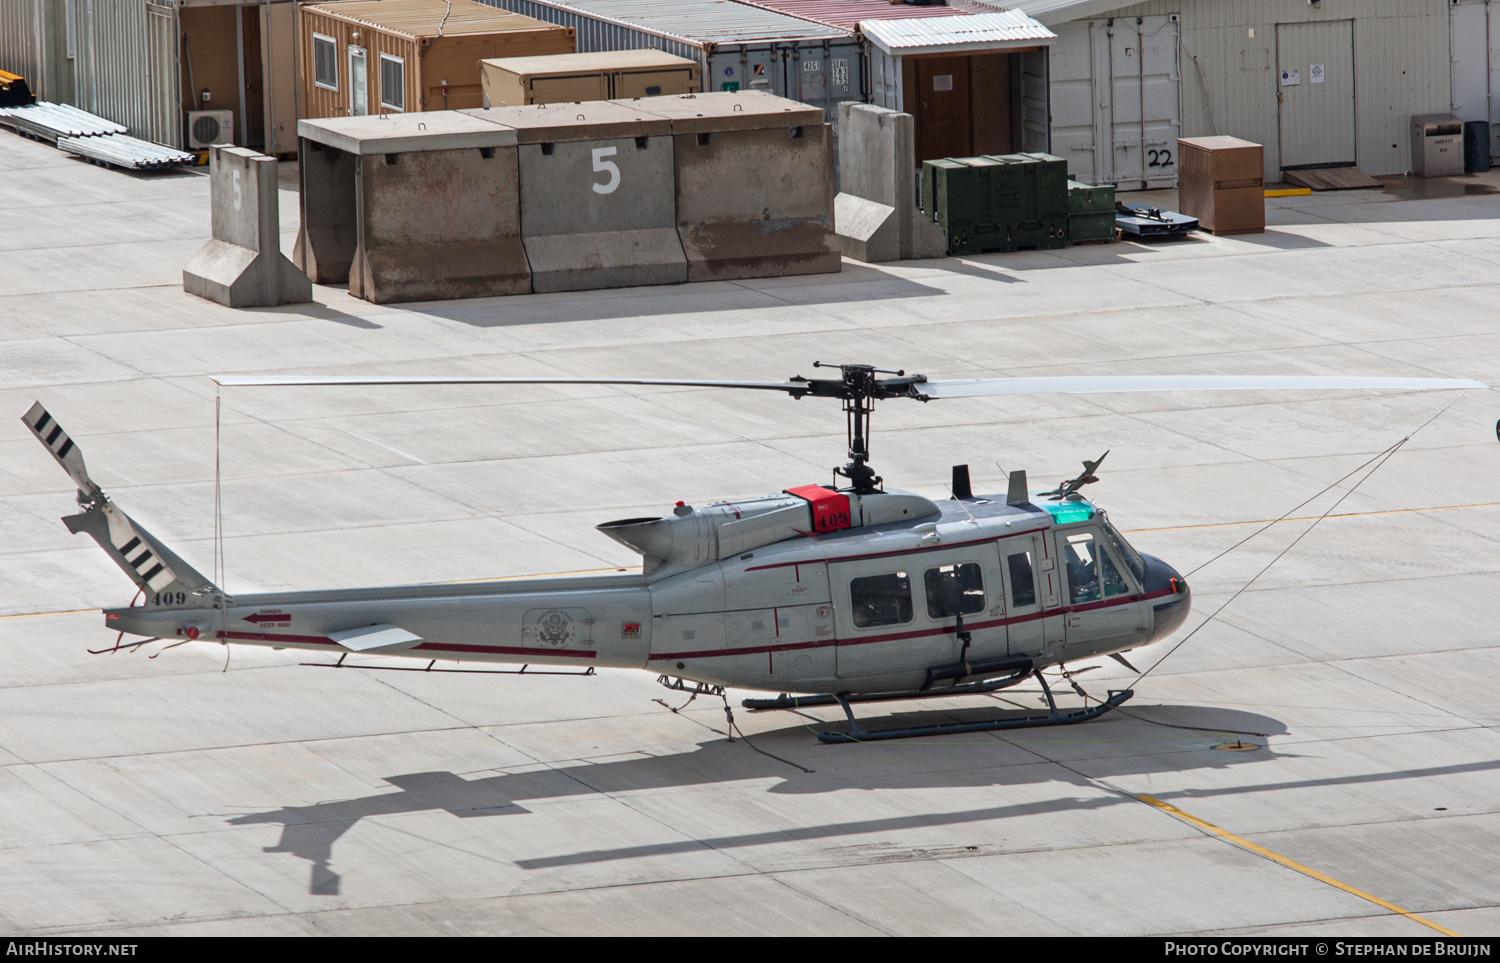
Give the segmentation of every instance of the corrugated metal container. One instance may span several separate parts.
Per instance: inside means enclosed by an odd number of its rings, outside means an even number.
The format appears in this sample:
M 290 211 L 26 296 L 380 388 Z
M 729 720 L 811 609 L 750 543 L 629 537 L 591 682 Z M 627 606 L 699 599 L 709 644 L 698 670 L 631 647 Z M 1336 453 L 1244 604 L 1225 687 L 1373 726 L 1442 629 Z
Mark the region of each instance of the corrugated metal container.
M 575 47 L 572 29 L 467 0 L 349 0 L 302 6 L 301 75 L 304 119 L 426 110 L 479 108 L 483 105 L 479 61 L 486 58 L 574 53 Z
M 1448 0 L 1322 0 L 1316 6 L 1304 0 L 1158 0 L 1130 5 L 1087 0 L 990 0 L 994 5 L 1025 11 L 1049 26 L 1082 19 L 1106 27 L 1108 17 L 1118 23 L 1140 17 L 1179 15 L 1181 30 L 1178 42 L 1182 136 L 1232 135 L 1265 145 L 1265 180 L 1280 180 L 1283 162 L 1281 137 L 1286 106 L 1271 94 L 1279 93 L 1278 28 L 1315 23 L 1352 21 L 1353 95 L 1351 111 L 1357 168 L 1371 175 L 1402 173 L 1410 166 L 1410 136 L 1407 124 L 1409 116 L 1449 110 L 1452 99 Z M 1103 69 L 1095 69 L 1095 92 L 1104 94 Z M 1300 66 L 1302 89 L 1310 83 L 1310 62 Z M 1112 150 L 1112 144 L 1095 144 L 1097 150 Z M 1333 55 L 1319 60 L 1332 67 Z
M 26 77 L 32 92 L 45 99 L 45 64 L 42 25 L 42 0 L 0 0 L 0 69 Z
M 742 3 L 852 31 L 864 20 L 888 20 L 970 15 L 972 11 L 944 6 L 892 3 L 887 0 L 737 0 Z
M 705 91 L 761 90 L 822 108 L 828 122 L 836 125 L 838 102 L 865 99 L 860 40 L 848 31 L 730 0 L 574 0 L 487 0 L 499 7 L 577 29 L 578 52 L 654 48 L 699 61 Z

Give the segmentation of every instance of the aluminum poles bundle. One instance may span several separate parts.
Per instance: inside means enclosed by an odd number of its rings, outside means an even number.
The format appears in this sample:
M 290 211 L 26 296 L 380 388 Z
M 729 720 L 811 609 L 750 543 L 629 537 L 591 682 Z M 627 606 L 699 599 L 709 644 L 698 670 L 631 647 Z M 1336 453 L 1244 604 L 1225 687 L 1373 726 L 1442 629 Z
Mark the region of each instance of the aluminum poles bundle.
M 162 146 L 121 134 L 94 137 L 58 137 L 57 146 L 63 150 L 105 164 L 135 170 L 148 170 L 193 165 L 196 161 L 196 155 Z
M 18 133 L 28 133 L 40 139 L 55 141 L 60 136 L 81 137 L 128 133 L 129 128 L 68 105 L 38 102 L 24 107 L 0 108 L 0 123 L 14 127 Z

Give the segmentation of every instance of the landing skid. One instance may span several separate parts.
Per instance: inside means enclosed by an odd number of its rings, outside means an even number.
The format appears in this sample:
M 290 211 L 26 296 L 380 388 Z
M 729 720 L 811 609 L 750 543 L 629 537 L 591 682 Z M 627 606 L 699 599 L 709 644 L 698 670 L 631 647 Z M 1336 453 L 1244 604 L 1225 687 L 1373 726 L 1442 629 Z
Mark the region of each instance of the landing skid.
M 788 710 L 858 703 L 924 699 L 971 694 L 983 694 L 1012 686 L 1024 681 L 1030 675 L 1020 675 L 997 680 L 963 684 L 934 690 L 883 693 L 792 696 L 783 694 L 773 699 L 761 699 L 751 698 L 742 700 L 742 706 L 755 711 L 772 710 Z
M 1074 724 L 1094 719 L 1121 705 L 1133 696 L 1133 690 L 1109 690 L 1109 699 L 1093 707 L 1064 713 L 1059 711 L 1044 677 L 1038 670 L 1034 675 L 1041 685 L 1049 707 L 1048 715 L 970 723 L 956 723 L 931 726 L 868 730 L 861 728 L 849 705 L 859 697 L 840 695 L 832 697 L 844 710 L 849 721 L 848 733 L 822 732 L 817 735 L 821 743 L 857 743 L 897 739 Z M 937 693 L 923 693 L 927 696 L 957 694 L 954 690 L 943 690 Z

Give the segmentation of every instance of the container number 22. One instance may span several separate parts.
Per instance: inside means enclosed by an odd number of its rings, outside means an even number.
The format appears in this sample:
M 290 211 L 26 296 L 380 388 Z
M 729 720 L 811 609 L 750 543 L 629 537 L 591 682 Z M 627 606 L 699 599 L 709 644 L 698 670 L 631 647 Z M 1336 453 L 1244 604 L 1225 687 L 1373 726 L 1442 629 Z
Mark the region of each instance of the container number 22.
M 617 189 L 620 183 L 620 172 L 618 166 L 612 161 L 604 159 L 617 154 L 617 147 L 604 147 L 592 149 L 592 163 L 594 172 L 606 172 L 608 179 L 604 182 L 594 182 L 591 186 L 593 191 L 598 194 L 604 195 L 612 193 Z

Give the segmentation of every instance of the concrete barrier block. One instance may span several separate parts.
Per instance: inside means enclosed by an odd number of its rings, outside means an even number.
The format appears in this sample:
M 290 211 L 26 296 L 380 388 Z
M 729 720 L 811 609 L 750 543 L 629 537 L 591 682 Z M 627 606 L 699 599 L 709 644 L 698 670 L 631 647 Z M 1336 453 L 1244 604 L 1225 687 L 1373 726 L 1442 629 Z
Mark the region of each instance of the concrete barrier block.
M 530 272 L 521 236 L 516 131 L 452 110 L 408 114 L 303 120 L 298 124 L 303 145 L 302 222 L 297 253 L 301 262 L 316 270 L 319 281 L 347 280 L 351 294 L 378 303 L 518 294 L 531 291 Z
M 315 284 L 347 283 L 358 240 L 356 193 L 357 154 L 304 137 L 299 140 L 299 194 L 300 224 L 294 252 L 294 262 Z
M 184 268 L 184 291 L 234 308 L 307 302 L 311 300 L 311 280 L 280 253 L 276 159 L 244 148 L 214 146 L 211 159 L 211 210 L 213 237 Z
M 839 196 L 837 229 L 844 254 L 864 260 L 875 261 L 939 257 L 946 252 L 946 241 L 939 227 L 925 218 L 917 206 L 914 121 L 911 115 L 868 104 L 840 103 L 840 130 L 839 161 L 842 192 Z M 870 203 L 889 210 L 880 224 L 870 223 L 879 213 Z M 888 239 L 894 237 L 894 249 Z
M 672 146 L 669 122 L 639 108 L 602 101 L 473 110 L 464 113 L 515 129 L 518 140 L 521 234 L 532 275 L 532 289 L 538 293 L 685 282 L 688 264 L 676 231 Z
M 688 280 L 718 280 L 838 272 L 842 265 L 834 230 L 832 131 L 819 109 L 759 91 L 707 93 L 650 98 L 642 104 L 672 122 L 676 194 L 676 225 L 688 263 Z

